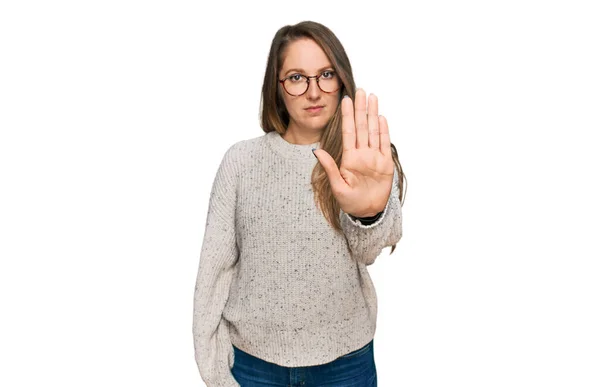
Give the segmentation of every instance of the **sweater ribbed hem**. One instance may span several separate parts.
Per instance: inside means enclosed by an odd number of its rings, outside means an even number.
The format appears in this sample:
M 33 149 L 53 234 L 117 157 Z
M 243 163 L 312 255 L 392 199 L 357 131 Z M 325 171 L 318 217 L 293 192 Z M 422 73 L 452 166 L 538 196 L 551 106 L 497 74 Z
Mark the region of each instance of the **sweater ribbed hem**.
M 343 320 L 334 324 L 312 327 L 312 331 L 308 329 L 292 329 L 288 330 L 258 325 L 246 322 L 239 324 L 230 322 L 230 337 L 233 345 L 246 352 L 265 361 L 288 367 L 304 367 L 324 364 L 335 360 L 339 357 L 358 349 L 370 342 L 374 337 L 376 326 L 376 321 L 372 321 L 367 313 L 361 313 L 348 320 Z

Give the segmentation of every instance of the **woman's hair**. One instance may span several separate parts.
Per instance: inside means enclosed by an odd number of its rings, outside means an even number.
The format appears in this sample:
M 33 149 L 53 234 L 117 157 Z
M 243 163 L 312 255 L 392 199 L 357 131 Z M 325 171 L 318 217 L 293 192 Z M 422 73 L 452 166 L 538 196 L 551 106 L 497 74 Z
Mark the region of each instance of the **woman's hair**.
M 275 130 L 282 135 L 286 132 L 289 122 L 289 116 L 279 87 L 278 76 L 284 60 L 283 55 L 288 45 L 298 39 L 309 38 L 318 44 L 327 56 L 342 83 L 337 109 L 326 126 L 320 140 L 320 147 L 330 154 L 339 168 L 342 156 L 342 129 L 341 99 L 347 94 L 353 101 L 356 92 L 356 88 L 349 59 L 341 43 L 331 30 L 319 23 L 311 21 L 304 21 L 297 24 L 284 26 L 278 30 L 273 39 L 268 58 L 262 90 L 260 121 L 265 134 Z M 341 232 L 339 215 L 341 210 L 332 192 L 328 178 L 324 169 L 320 163 L 316 163 L 311 178 L 315 201 L 323 213 L 328 222 L 337 230 Z M 395 146 L 391 144 L 392 156 L 398 172 L 399 197 L 403 204 L 403 191 L 405 178 Z M 396 245 L 393 245 L 390 254 L 394 251 Z

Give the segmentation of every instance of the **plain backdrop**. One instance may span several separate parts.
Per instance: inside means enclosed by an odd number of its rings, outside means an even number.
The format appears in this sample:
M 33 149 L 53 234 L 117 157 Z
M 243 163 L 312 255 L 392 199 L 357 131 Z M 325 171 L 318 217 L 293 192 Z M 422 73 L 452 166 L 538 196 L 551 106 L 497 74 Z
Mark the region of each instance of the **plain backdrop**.
M 0 386 L 204 386 L 195 363 L 192 335 L 193 295 L 211 185 L 224 152 L 235 142 L 263 135 L 259 125 L 260 92 L 270 43 L 278 28 L 304 20 L 320 21 L 336 33 L 349 55 L 357 85 L 379 96 L 381 114 L 386 115 L 408 182 L 404 207 L 404 236 L 391 256 L 387 247 L 369 270 L 378 292 L 379 311 L 374 350 L 380 387 L 471 386 L 600 386 L 600 271 L 598 183 L 600 113 L 600 15 L 593 1 L 494 1 L 304 2 L 98 1 L 2 1 L 0 11 Z

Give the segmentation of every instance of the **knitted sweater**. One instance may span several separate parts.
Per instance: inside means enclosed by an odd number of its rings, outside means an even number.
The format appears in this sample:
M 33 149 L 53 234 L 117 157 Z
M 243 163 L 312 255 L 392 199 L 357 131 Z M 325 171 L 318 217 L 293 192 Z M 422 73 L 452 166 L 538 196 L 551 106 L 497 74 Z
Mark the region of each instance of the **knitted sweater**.
M 313 366 L 330 362 L 345 354 L 360 348 L 373 339 L 376 327 L 377 301 L 375 289 L 366 267 L 374 262 L 384 247 L 397 243 L 402 235 L 402 218 L 398 190 L 398 171 L 394 167 L 394 182 L 385 210 L 373 224 L 365 225 L 340 210 L 340 219 L 343 232 L 334 231 L 314 202 L 310 179 L 317 160 L 311 148 L 319 148 L 319 142 L 308 145 L 291 144 L 274 131 L 257 137 L 237 142 L 226 151 L 216 174 L 210 196 L 194 296 L 193 327 L 195 358 L 202 378 L 208 387 L 239 386 L 230 372 L 234 361 L 233 345 L 263 360 L 287 367 Z

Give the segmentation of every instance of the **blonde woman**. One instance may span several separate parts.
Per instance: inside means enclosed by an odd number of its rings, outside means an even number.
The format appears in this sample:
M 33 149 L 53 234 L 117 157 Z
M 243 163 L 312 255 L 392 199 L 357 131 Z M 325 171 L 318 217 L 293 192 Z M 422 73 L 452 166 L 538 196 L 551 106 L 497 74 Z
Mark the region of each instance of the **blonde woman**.
M 401 203 L 404 177 L 395 147 L 391 143 L 386 119 L 378 114 L 377 97 L 356 89 L 349 60 L 338 38 L 323 24 L 306 21 L 279 29 L 272 41 L 262 91 L 261 116 L 262 135 L 235 143 L 225 152 L 212 186 L 195 290 L 193 324 L 195 355 L 201 376 L 207 386 L 324 386 L 365 387 L 377 385 L 373 342 L 377 316 L 377 297 L 367 269 L 386 246 L 392 246 L 391 253 L 402 236 Z

